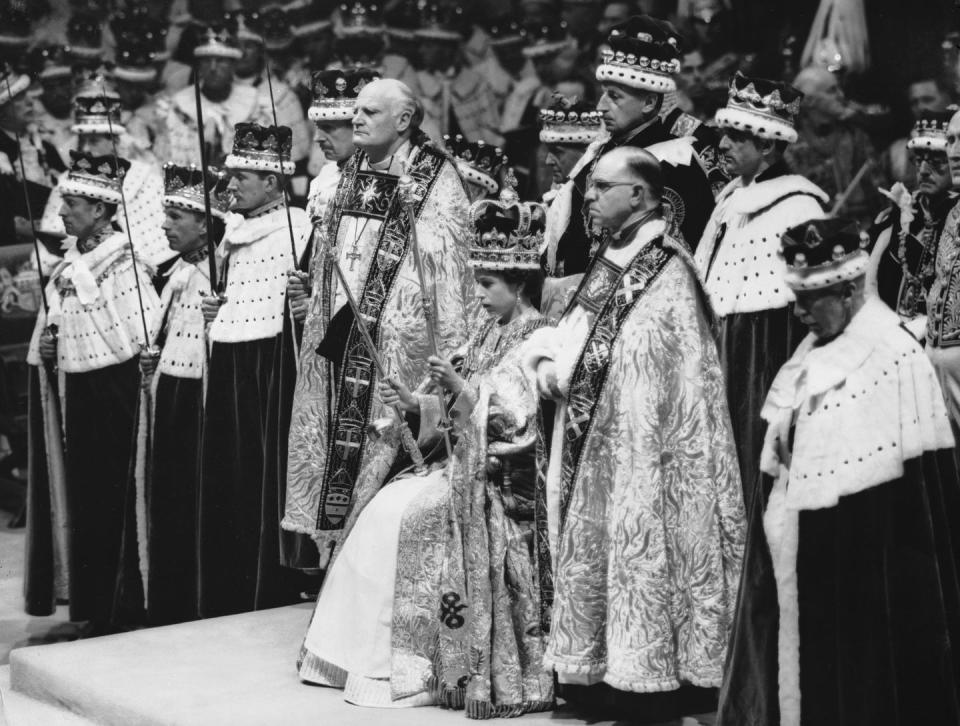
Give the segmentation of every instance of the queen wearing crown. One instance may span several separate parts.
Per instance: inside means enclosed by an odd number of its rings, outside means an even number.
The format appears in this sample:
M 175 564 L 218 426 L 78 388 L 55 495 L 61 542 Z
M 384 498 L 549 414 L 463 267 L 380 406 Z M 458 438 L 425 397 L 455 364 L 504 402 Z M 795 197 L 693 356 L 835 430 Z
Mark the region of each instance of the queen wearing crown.
M 379 385 L 383 402 L 402 410 L 429 462 L 431 449 L 442 450 L 439 393 L 452 421 L 452 457 L 429 464 L 424 474 L 398 473 L 364 509 L 327 574 L 305 642 L 300 674 L 304 681 L 345 689 L 345 699 L 359 705 L 385 707 L 432 705 L 465 710 L 469 718 L 512 716 L 553 707 L 553 675 L 542 667 L 550 593 L 544 495 L 538 474 L 544 464 L 535 386 L 523 374 L 518 359 L 521 343 L 546 323 L 536 308 L 542 283 L 539 255 L 545 212 L 539 204 L 520 203 L 509 187 L 495 200 L 480 200 L 470 207 L 474 234 L 470 252 L 479 302 L 488 314 L 466 346 L 450 361 L 431 356 L 429 378 L 413 393 L 392 377 Z

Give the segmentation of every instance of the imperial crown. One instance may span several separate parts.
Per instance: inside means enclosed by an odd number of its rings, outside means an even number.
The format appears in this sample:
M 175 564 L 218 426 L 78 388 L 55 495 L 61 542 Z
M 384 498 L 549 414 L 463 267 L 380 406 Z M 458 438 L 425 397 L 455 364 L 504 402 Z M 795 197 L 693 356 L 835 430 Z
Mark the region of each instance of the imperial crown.
M 121 189 L 123 178 L 131 163 L 124 159 L 115 159 L 112 155 L 102 156 L 93 156 L 87 153 L 70 150 L 71 167 L 59 183 L 58 188 L 63 196 L 79 196 L 102 201 L 112 204 L 120 204 L 122 200 Z
M 163 201 L 165 205 L 200 213 L 205 213 L 204 186 L 204 178 L 203 171 L 195 165 L 185 166 L 169 163 L 164 165 L 164 197 Z M 211 167 L 207 169 L 206 188 L 209 194 L 211 214 L 222 219 L 230 208 L 230 196 L 227 190 L 227 174 Z
M 483 187 L 491 194 L 496 193 L 500 187 L 499 178 L 507 159 L 502 150 L 481 140 L 474 142 L 468 141 L 459 134 L 452 138 L 448 135 L 444 135 L 444 142 L 447 149 L 455 159 L 457 169 L 464 178 Z
M 596 77 L 598 81 L 620 84 L 641 90 L 661 93 L 676 90 L 674 77 L 681 69 L 680 52 L 681 37 L 670 23 L 645 16 L 635 16 L 611 29 L 607 42 L 608 48 L 603 51 L 601 65 L 597 68 Z
M 601 118 L 594 105 L 581 101 L 573 103 L 557 93 L 549 107 L 541 109 L 540 114 L 541 129 L 540 134 L 540 142 L 547 144 L 560 144 L 587 145 L 600 134 Z
M 469 251 L 469 259 L 474 268 L 490 270 L 540 270 L 540 251 L 545 225 L 546 211 L 544 205 L 533 202 L 521 202 L 514 188 L 517 181 L 510 171 L 503 183 L 499 200 L 479 200 L 470 206 L 470 220 L 474 230 L 474 239 Z
M 381 77 L 377 70 L 365 68 L 325 70 L 313 73 L 312 81 L 313 101 L 308 113 L 310 120 L 315 122 L 326 121 L 347 121 L 352 119 L 357 98 L 361 90 L 370 82 Z
M 290 157 L 292 145 L 292 132 L 288 126 L 261 126 L 255 123 L 240 123 L 235 126 L 235 135 L 233 149 L 226 159 L 224 164 L 227 168 L 280 173 L 290 175 L 294 173 L 295 166 Z
M 737 129 L 761 138 L 792 143 L 798 138 L 794 125 L 803 96 L 801 92 L 788 84 L 760 78 L 749 78 L 738 71 L 730 81 L 727 106 L 717 111 L 715 119 L 718 126 Z

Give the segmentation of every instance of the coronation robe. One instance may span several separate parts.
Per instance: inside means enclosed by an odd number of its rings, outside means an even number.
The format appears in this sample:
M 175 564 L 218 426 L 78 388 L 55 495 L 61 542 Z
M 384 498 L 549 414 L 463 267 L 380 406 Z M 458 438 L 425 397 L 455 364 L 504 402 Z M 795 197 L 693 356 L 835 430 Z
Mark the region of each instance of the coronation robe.
M 715 194 L 728 179 L 718 164 L 717 144 L 719 140 L 714 129 L 703 125 L 696 119 L 676 108 L 629 133 L 621 140 L 616 140 L 604 133 L 589 145 L 581 158 L 573 168 L 551 204 L 551 209 L 556 208 L 549 217 L 543 240 L 548 256 L 557 261 L 552 273 L 559 276 L 583 273 L 593 254 L 594 236 L 586 229 L 583 210 L 586 185 L 593 168 L 603 154 L 620 146 L 644 147 L 660 161 L 664 177 L 664 201 L 669 209 L 672 234 L 681 235 L 692 250 L 700 239 L 714 205 Z
M 395 707 L 433 704 L 465 710 L 468 717 L 516 716 L 553 707 L 553 675 L 542 663 L 548 623 L 550 563 L 546 540 L 545 497 L 541 474 L 543 461 L 535 385 L 520 369 L 520 345 L 546 321 L 532 309 L 505 324 L 488 316 L 461 354 L 465 390 L 450 398 L 450 414 L 457 436 L 451 461 L 434 465 L 424 475 L 401 475 L 385 486 L 362 512 L 328 573 L 305 641 L 300 674 L 304 681 L 345 688 L 345 699 L 361 706 Z M 420 402 L 419 443 L 424 447 L 439 438 L 436 390 L 428 382 L 415 393 Z
M 534 371 L 542 359 L 554 360 L 562 399 L 556 411 L 547 487 L 555 595 L 546 662 L 556 670 L 561 684 L 607 684 L 618 690 L 647 694 L 628 705 L 634 717 L 650 717 L 663 694 L 685 687 L 712 688 L 720 685 L 742 557 L 745 519 L 739 473 L 719 363 L 706 308 L 686 246 L 665 234 L 666 222 L 654 219 L 623 234 L 630 242 L 620 249 L 605 248 L 593 261 L 575 297 L 555 329 L 538 330 L 527 344 L 524 361 Z M 679 703 L 660 718 L 678 718 Z M 693 707 L 693 713 L 712 710 L 708 703 Z
M 747 554 L 717 722 L 725 726 L 809 726 L 958 724 L 958 644 L 960 636 L 960 590 L 958 584 L 960 477 L 953 459 L 954 443 L 935 375 L 919 344 L 901 325 L 899 317 L 876 298 L 869 298 L 841 335 L 823 345 L 808 335 L 775 379 L 762 413 L 768 426 L 762 454 L 763 491 L 751 511 Z
M 206 331 L 200 299 L 210 291 L 208 259 L 201 249 L 190 262 L 181 257 L 170 270 L 161 297 L 165 325 L 160 338 L 161 353 L 153 381 L 152 411 L 146 407 L 141 408 L 142 426 L 147 426 L 149 444 L 143 447 L 141 467 L 144 475 L 137 484 L 145 489 L 147 528 L 146 552 L 147 556 L 147 614 L 150 625 L 165 625 L 194 619 L 198 616 L 197 599 L 197 501 L 199 493 L 200 457 L 207 355 Z
M 203 432 L 199 510 L 199 616 L 211 617 L 294 603 L 299 593 L 295 574 L 280 565 L 280 486 L 276 467 L 269 465 L 275 420 L 270 416 L 271 402 L 280 384 L 277 363 L 283 325 L 287 273 L 295 264 L 283 200 L 278 200 L 242 219 L 230 218 L 221 247 L 226 300 L 207 332 L 211 344 Z M 304 211 L 290 208 L 297 258 L 302 254 L 311 227 Z
M 789 358 L 805 331 L 792 312 L 793 294 L 783 281 L 785 264 L 779 254 L 781 235 L 792 226 L 824 216 L 823 204 L 828 201 L 825 193 L 803 177 L 787 173 L 785 165 L 778 163 L 767 169 L 747 186 L 738 178 L 731 182 L 722 192 L 696 252 L 695 260 L 714 313 L 719 320 L 719 355 L 726 382 L 727 396 L 744 487 L 745 501 L 749 502 L 755 480 L 764 428 L 759 414 L 771 382 L 782 364 Z
M 433 144 L 413 145 L 405 142 L 380 170 L 371 167 L 363 153 L 358 151 L 345 167 L 326 223 L 316 230 L 315 243 L 325 250 L 332 246 L 387 371 L 412 389 L 426 376 L 429 345 L 407 215 L 396 194 L 398 175 L 405 169 L 416 181 L 419 200 L 415 206 L 416 230 L 428 286 L 435 297 L 438 316 L 434 323 L 440 355 L 449 357 L 465 340 L 474 281 L 467 263 L 467 196 L 455 168 Z M 324 339 L 324 358 L 315 347 L 303 344 L 289 438 L 285 529 L 310 535 L 317 543 L 324 566 L 333 546 L 340 542 L 360 512 L 382 486 L 398 454 L 399 442 L 394 434 L 372 440 L 368 435 L 367 424 L 392 415 L 376 394 L 380 379 L 347 305 L 346 297 L 329 264 L 318 272 L 322 287 L 315 289 L 305 323 L 304 340 Z
M 133 548 L 125 546 L 136 516 L 127 498 L 127 484 L 136 438 L 139 386 L 138 353 L 145 344 L 140 299 L 151 342 L 160 326 L 159 303 L 145 266 L 131 257 L 126 236 L 108 228 L 82 245 L 68 248 L 63 262 L 54 270 L 47 288 L 50 315 L 39 314 L 27 361 L 40 373 L 39 391 L 46 415 L 62 414 L 63 446 L 54 420 L 45 420 L 43 430 L 31 424 L 31 435 L 44 430 L 47 447 L 48 490 L 28 493 L 30 505 L 52 506 L 52 529 L 42 508 L 30 513 L 29 523 L 38 530 L 28 534 L 28 570 L 38 574 L 32 555 L 62 557 L 65 549 L 67 590 L 71 621 L 91 621 L 93 633 L 142 622 L 142 585 Z M 39 357 L 39 337 L 49 322 L 58 326 L 57 360 L 61 411 L 57 411 L 52 372 Z M 53 602 L 36 602 L 36 587 L 58 597 L 62 594 L 28 576 L 28 609 L 52 612 Z M 43 485 L 42 477 L 31 478 L 31 486 Z M 48 578 L 54 569 L 39 563 Z M 57 540 L 65 528 L 65 545 Z M 53 535 L 53 543 L 39 541 Z

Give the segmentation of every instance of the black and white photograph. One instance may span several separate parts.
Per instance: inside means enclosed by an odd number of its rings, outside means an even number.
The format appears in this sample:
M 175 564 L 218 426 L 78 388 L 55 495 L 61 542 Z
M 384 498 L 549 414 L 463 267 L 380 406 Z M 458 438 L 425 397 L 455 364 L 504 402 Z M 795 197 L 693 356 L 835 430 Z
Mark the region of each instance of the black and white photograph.
M 445 726 L 468 720 L 515 719 L 526 726 L 960 726 L 960 0 L 0 0 L 0 726 Z

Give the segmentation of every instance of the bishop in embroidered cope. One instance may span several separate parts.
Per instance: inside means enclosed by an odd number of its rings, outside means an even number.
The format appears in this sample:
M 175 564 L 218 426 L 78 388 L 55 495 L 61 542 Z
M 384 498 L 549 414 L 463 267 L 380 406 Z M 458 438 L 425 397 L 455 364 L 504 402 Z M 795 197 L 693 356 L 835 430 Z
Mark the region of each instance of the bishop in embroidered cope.
M 614 231 L 613 241 L 594 258 L 577 293 L 555 329 L 538 330 L 527 344 L 524 360 L 546 396 L 559 400 L 546 485 L 555 594 L 546 662 L 555 669 L 568 699 L 589 698 L 601 683 L 616 689 L 615 704 L 636 715 L 669 701 L 662 719 L 679 718 L 689 697 L 706 698 L 721 681 L 743 545 L 745 521 L 739 473 L 715 343 L 691 258 L 684 245 L 670 236 L 658 209 L 663 180 L 655 157 L 639 148 L 609 151 L 595 166 L 585 197 L 592 217 Z
M 326 222 L 316 228 L 316 243 L 336 256 L 389 375 L 414 388 L 425 375 L 429 346 L 407 215 L 396 193 L 398 177 L 405 172 L 416 184 L 416 230 L 429 292 L 435 295 L 438 316 L 434 323 L 441 356 L 448 356 L 465 340 L 473 282 L 467 263 L 467 196 L 456 170 L 444 153 L 425 140 L 416 127 L 422 112 L 407 87 L 398 81 L 376 80 L 365 86 L 358 96 L 353 139 L 359 150 L 346 165 Z M 298 380 L 289 440 L 286 509 L 282 527 L 314 537 L 324 560 L 342 539 L 365 504 L 377 493 L 393 465 L 400 445 L 394 433 L 373 441 L 367 434 L 367 424 L 391 414 L 375 394 L 378 377 L 347 305 L 346 295 L 327 262 L 305 322 L 307 330 L 318 326 L 328 335 L 322 347 L 328 360 L 319 359 L 316 347 L 301 349 L 301 370 L 320 367 L 324 375 L 303 376 Z

